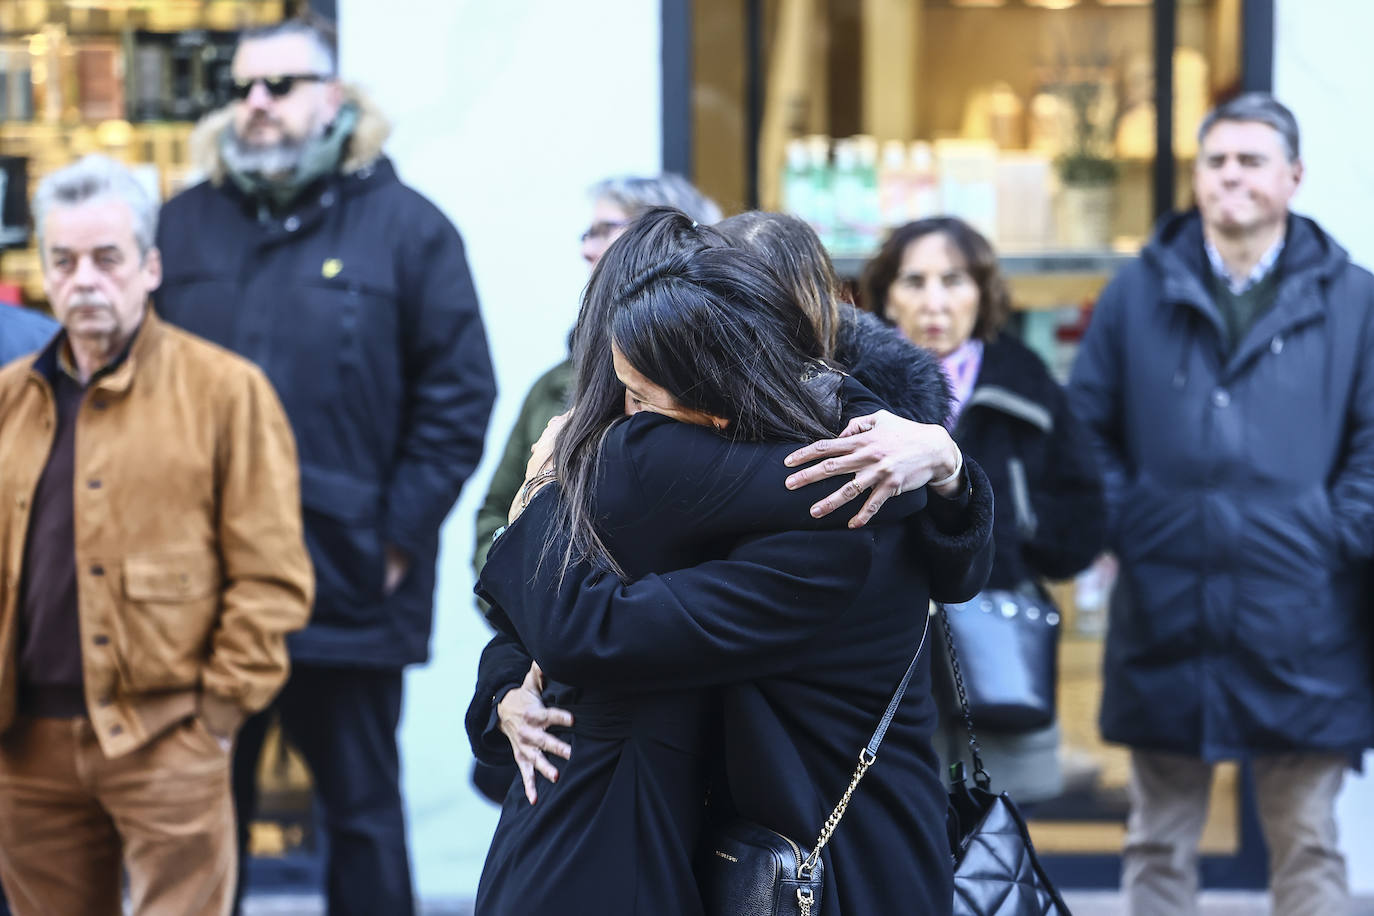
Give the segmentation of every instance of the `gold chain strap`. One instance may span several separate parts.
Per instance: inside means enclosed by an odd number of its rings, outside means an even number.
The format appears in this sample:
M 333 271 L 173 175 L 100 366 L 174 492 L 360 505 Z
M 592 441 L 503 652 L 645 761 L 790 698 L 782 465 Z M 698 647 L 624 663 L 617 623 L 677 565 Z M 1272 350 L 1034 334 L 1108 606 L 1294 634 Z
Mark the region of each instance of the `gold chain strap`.
M 877 760 L 866 748 L 859 753 L 859 763 L 847 788 L 821 830 L 814 849 L 798 869 L 799 877 L 808 877 L 817 866 L 822 850 L 828 843 L 845 813 L 854 792 L 867 771 Z

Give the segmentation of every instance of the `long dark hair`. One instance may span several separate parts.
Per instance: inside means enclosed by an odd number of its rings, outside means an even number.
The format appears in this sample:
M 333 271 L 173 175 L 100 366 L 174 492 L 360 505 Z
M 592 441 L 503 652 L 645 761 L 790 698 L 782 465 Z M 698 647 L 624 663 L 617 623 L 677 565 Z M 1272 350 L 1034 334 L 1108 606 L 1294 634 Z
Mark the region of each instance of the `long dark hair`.
M 834 355 L 840 318 L 837 304 L 845 298 L 830 257 L 816 233 L 808 223 L 792 215 L 757 211 L 749 211 L 728 218 L 717 224 L 717 228 L 734 243 L 759 255 L 794 294 L 797 304 L 812 322 L 821 348 L 815 355 L 830 361 Z
M 865 267 L 861 283 L 865 306 L 888 324 L 894 323 L 887 311 L 888 292 L 897 275 L 907 246 L 930 234 L 943 234 L 961 255 L 979 293 L 978 313 L 972 332 L 973 337 L 987 342 L 994 340 L 1012 313 L 1010 296 L 993 247 L 985 237 L 963 220 L 953 217 L 934 217 L 908 223 L 892 230 L 879 251 Z
M 817 369 L 812 355 L 821 352 L 812 325 L 767 265 L 750 252 L 732 246 L 718 231 L 698 225 L 679 211 L 659 207 L 638 218 L 606 251 L 591 275 L 573 337 L 575 384 L 572 415 L 556 441 L 555 464 L 562 492 L 555 525 L 570 535 L 561 568 L 586 558 L 624 574 L 595 529 L 595 491 L 602 439 L 614 423 L 624 418 L 625 388 L 615 376 L 611 353 L 612 341 L 633 367 L 685 406 L 730 420 L 722 433 L 740 441 L 809 441 L 837 434 L 836 414 L 822 387 L 810 383 Z

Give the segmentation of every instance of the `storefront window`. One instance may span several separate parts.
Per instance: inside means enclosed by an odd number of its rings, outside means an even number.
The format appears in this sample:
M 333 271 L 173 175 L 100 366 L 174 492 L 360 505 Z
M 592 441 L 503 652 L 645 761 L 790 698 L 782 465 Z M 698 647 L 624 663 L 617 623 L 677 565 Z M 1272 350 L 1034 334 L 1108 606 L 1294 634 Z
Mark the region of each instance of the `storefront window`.
M 27 230 L 26 197 L 42 177 L 87 153 L 103 153 L 133 165 L 138 176 L 163 200 L 179 191 L 192 176 L 187 141 L 197 118 L 229 101 L 229 66 L 238 29 L 279 21 L 298 4 L 280 0 L 5 0 L 0 3 L 0 197 L 4 202 L 0 241 L 0 281 L 7 298 L 38 304 L 43 297 L 38 259 Z
M 1152 165 L 1156 155 L 1153 9 L 1147 0 L 699 0 L 694 6 L 694 168 L 705 190 L 726 203 L 788 210 L 809 219 L 836 255 L 867 255 L 890 226 L 936 213 L 960 216 L 977 226 L 1004 252 L 1136 249 L 1146 237 L 1158 208 L 1152 197 Z M 1186 205 L 1196 125 L 1207 109 L 1239 84 L 1241 0 L 1179 1 L 1172 77 L 1177 193 L 1166 205 Z

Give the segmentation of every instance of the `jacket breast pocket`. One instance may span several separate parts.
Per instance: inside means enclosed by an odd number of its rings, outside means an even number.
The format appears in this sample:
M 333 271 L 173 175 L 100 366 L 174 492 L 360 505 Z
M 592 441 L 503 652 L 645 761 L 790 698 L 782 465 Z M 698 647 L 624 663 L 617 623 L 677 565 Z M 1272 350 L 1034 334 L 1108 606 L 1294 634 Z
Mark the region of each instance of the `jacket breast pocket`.
M 217 559 L 208 553 L 184 553 L 141 554 L 125 558 L 123 565 L 124 603 L 115 616 L 122 678 L 130 691 L 137 692 L 194 687 L 209 653 L 211 636 L 221 608 L 221 577 Z

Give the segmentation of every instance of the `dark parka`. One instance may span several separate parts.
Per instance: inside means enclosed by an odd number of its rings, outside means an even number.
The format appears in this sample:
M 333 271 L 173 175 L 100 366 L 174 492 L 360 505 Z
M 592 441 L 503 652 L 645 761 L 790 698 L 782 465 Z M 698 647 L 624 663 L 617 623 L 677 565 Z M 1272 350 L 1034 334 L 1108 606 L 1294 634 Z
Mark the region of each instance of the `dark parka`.
M 402 184 L 382 151 L 386 122 L 362 97 L 351 94 L 360 116 L 340 169 L 305 191 L 286 212 L 267 216 L 225 176 L 215 141 L 227 121 L 228 111 L 212 116 L 196 131 L 202 166 L 212 178 L 174 197 L 163 209 L 157 238 L 165 269 L 157 306 L 166 319 L 254 360 L 274 384 L 295 432 L 301 460 L 301 490 L 308 543 L 319 588 L 310 627 L 291 639 L 292 657 L 298 661 L 393 668 L 427 659 L 440 525 L 479 459 L 495 388 L 486 340 L 460 236 L 446 217 L 429 200 Z M 408 574 L 394 594 L 383 595 L 385 544 L 395 545 L 412 558 Z
M 1216 759 L 1295 750 L 1354 750 L 1370 746 L 1374 730 L 1374 673 L 1370 653 L 1370 614 L 1364 576 L 1374 544 L 1374 279 L 1310 219 L 1290 215 L 1276 301 L 1230 351 L 1223 319 L 1211 297 L 1200 217 L 1193 212 L 1166 220 L 1140 257 L 1117 274 L 1100 299 L 1070 383 L 1070 400 L 1100 446 L 1109 503 L 1109 538 L 1122 564 L 1108 635 L 1101 725 L 1105 738 L 1134 746 Z

